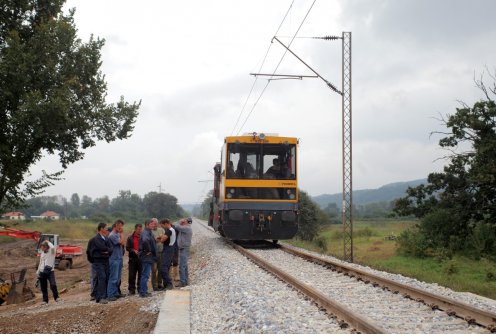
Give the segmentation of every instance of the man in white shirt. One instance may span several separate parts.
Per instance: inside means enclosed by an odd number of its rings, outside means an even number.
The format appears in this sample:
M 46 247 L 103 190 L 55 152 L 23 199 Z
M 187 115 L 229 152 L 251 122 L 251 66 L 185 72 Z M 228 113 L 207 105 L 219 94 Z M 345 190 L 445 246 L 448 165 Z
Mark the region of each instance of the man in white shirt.
M 174 246 L 176 242 L 176 232 L 172 227 L 170 219 L 163 219 L 160 223 L 163 228 L 165 232 L 160 241 L 163 243 L 162 261 L 161 272 L 164 282 L 166 291 L 167 290 L 173 289 L 173 282 L 171 278 L 169 273 L 172 263 L 175 250 Z
M 55 262 L 55 257 L 56 251 L 54 245 L 50 241 L 46 240 L 41 243 L 40 248 L 41 249 L 40 260 L 37 272 L 38 277 L 43 297 L 43 304 L 48 304 L 48 281 L 50 284 L 50 286 L 55 302 L 59 302 L 59 297 L 56 284 L 54 272 Z

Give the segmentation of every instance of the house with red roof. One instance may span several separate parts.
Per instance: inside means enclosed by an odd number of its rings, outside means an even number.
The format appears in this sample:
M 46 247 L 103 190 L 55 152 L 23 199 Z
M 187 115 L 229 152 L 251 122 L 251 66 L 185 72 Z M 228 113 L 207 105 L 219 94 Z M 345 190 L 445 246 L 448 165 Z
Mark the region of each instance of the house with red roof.
M 15 220 L 24 220 L 26 219 L 25 215 L 21 212 L 8 212 L 1 215 L 2 219 Z
M 57 213 L 53 211 L 46 211 L 41 214 L 40 215 L 39 217 L 43 219 L 58 220 L 60 218 L 60 214 Z

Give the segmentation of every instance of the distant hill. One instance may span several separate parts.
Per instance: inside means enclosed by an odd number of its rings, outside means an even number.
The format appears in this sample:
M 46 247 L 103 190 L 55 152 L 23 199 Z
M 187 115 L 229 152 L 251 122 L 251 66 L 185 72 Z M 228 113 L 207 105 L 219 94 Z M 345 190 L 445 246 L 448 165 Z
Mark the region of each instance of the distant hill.
M 406 195 L 406 189 L 409 187 L 414 187 L 423 183 L 427 183 L 427 179 L 420 179 L 416 180 L 403 182 L 398 182 L 385 185 L 377 189 L 371 189 L 357 190 L 353 191 L 353 205 L 362 205 L 370 203 L 386 201 L 388 202 Z M 324 194 L 316 196 L 312 196 L 312 198 L 320 207 L 325 208 L 330 203 L 336 203 L 340 208 L 342 201 L 342 193 L 337 193 L 335 194 Z

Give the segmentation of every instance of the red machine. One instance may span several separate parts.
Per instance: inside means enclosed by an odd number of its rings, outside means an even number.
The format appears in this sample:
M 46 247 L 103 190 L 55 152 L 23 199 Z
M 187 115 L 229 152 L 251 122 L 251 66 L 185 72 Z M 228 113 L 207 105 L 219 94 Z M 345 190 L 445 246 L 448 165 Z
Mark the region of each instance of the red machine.
M 38 242 L 37 245 L 37 251 L 39 255 L 40 251 L 40 246 L 43 241 L 48 240 L 55 246 L 56 250 L 56 256 L 55 263 L 56 267 L 60 270 L 64 270 L 72 268 L 73 260 L 74 258 L 83 255 L 82 247 L 77 245 L 59 244 L 59 235 L 55 234 L 44 234 L 37 231 L 26 231 L 13 229 L 13 228 L 6 227 L 0 230 L 0 235 L 23 239 L 32 239 Z

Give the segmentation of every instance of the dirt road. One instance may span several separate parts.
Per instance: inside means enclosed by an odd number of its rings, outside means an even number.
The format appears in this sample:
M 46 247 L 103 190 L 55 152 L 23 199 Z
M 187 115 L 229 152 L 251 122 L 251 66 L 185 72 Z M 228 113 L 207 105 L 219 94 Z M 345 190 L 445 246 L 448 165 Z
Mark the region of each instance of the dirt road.
M 154 292 L 152 298 L 142 298 L 135 296 L 126 297 L 105 305 L 98 304 L 90 301 L 89 267 L 84 256 L 74 263 L 73 269 L 63 271 L 55 270 L 57 284 L 62 302 L 54 303 L 50 290 L 49 295 L 50 301 L 48 306 L 41 306 L 41 291 L 35 287 L 37 258 L 34 251 L 35 243 L 30 240 L 24 240 L 0 244 L 0 275 L 6 278 L 8 273 L 27 268 L 26 278 L 30 289 L 34 292 L 35 298 L 20 304 L 0 306 L 0 333 L 10 334 L 25 333 L 144 333 L 152 331 L 155 325 L 162 296 L 161 292 Z M 124 265 L 121 290 L 127 293 L 127 255 L 124 260 Z M 64 243 L 76 243 L 86 247 L 87 240 L 64 240 Z

